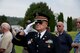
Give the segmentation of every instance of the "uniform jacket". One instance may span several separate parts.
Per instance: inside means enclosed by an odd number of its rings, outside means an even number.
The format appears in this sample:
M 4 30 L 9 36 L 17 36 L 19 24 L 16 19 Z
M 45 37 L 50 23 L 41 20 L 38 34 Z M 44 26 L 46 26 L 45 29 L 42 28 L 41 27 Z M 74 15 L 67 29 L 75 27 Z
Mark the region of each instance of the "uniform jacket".
M 58 37 L 57 37 L 49 32 L 47 30 L 46 32 L 40 40 L 37 36 L 37 34 L 38 33 L 34 32 L 27 33 L 29 34 L 23 37 L 22 35 L 22 37 L 18 35 L 20 34 L 17 34 L 15 38 L 13 38 L 12 42 L 17 45 L 18 45 L 22 46 L 27 47 L 29 53 L 60 53 L 60 46 L 58 45 L 60 45 Z

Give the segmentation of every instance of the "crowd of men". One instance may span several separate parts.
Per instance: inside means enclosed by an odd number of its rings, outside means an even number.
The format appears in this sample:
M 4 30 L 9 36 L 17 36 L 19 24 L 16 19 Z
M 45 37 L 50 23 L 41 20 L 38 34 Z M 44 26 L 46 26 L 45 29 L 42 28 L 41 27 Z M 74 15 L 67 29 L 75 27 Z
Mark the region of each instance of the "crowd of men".
M 34 22 L 30 23 L 26 26 L 26 29 L 22 30 L 17 33 L 13 30 L 11 30 L 11 28 L 9 24 L 5 22 L 1 24 L 0 28 L 0 32 L 2 32 L 3 36 L 2 34 L 2 39 L 0 41 L 0 53 L 16 53 L 14 49 L 14 45 L 23 46 L 24 48 L 23 47 L 23 52 L 21 53 L 70 53 L 70 52 L 73 46 L 74 50 L 75 53 L 80 53 L 80 32 L 77 34 L 74 40 L 72 40 L 72 37 L 64 30 L 64 26 L 63 22 L 59 21 L 60 22 L 57 22 L 56 28 L 57 26 L 57 30 L 56 34 L 52 34 L 48 28 L 48 25 L 49 17 L 43 14 L 39 13 L 36 17 L 35 15 Z M 77 26 L 79 32 L 80 26 L 80 18 L 78 18 L 76 22 L 76 26 Z

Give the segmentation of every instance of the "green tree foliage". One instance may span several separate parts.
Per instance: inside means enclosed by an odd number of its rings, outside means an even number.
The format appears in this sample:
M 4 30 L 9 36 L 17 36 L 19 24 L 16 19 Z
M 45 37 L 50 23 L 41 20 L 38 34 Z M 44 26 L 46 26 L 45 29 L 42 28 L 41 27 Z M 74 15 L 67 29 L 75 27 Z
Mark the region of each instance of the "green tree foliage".
M 72 31 L 73 26 L 72 21 L 72 17 L 68 17 L 67 20 L 67 31 Z
M 3 16 L 0 16 L 0 26 L 1 24 L 1 23 L 5 22 L 9 22 L 7 21 L 7 17 L 5 15 L 1 15 Z
M 67 19 L 67 31 L 69 31 L 69 24 L 70 20 L 69 22 L 69 16 Z
M 63 13 L 61 11 L 60 14 L 58 17 L 58 21 L 60 21 L 64 22 Z
M 50 16 L 53 17 L 49 20 L 49 24 L 51 32 L 52 32 L 56 29 L 55 28 L 56 23 L 54 17 L 56 16 L 52 15 Z
M 17 25 L 18 24 L 22 26 L 23 18 L 21 17 L 13 17 L 2 15 L 0 17 L 0 26 L 1 24 L 1 23 L 6 22 L 7 22 L 11 25 Z
M 55 21 L 55 20 L 52 10 L 51 12 L 51 8 L 50 10 L 46 3 L 41 2 L 39 3 L 33 3 L 30 5 L 30 9 L 29 7 L 25 14 L 24 21 L 23 25 L 24 24 L 23 26 L 25 26 L 28 19 L 29 20 L 34 21 L 34 17 L 35 19 L 34 14 L 37 13 L 42 13 L 48 16 L 49 18 L 49 22 L 50 20 L 49 24 L 51 31 L 54 31 Z M 51 23 L 52 23 L 52 24 L 51 25 Z
M 24 23 L 23 19 L 19 21 L 18 24 L 18 25 L 23 26 L 23 21 Z
M 19 22 L 19 25 L 21 25 L 23 21 L 22 22 L 23 18 L 21 17 L 12 17 L 8 16 L 7 19 L 10 25 L 17 25 Z

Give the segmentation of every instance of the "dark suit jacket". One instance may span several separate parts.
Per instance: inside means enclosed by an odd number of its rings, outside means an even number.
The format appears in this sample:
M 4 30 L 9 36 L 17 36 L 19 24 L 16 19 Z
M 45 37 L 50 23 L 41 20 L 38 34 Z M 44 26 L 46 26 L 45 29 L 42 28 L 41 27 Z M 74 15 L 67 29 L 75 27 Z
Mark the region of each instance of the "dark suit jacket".
M 60 45 L 61 49 L 61 53 L 70 53 L 71 49 L 72 49 L 71 45 L 73 41 L 72 40 L 71 36 L 64 31 L 63 33 L 59 35 Z
M 21 36 L 19 36 L 19 34 L 16 35 L 16 38 L 13 38 L 13 40 L 12 41 L 14 44 L 22 46 L 27 47 L 29 53 L 60 53 L 60 46 L 59 47 L 60 43 L 59 43 L 59 39 L 58 39 L 59 38 L 49 32 L 46 31 L 46 32 L 40 40 L 37 36 L 37 33 L 36 32 L 30 32 L 30 33 L 28 33 L 29 34 L 23 37 L 23 36 L 22 37 Z M 17 40 L 16 38 L 18 38 Z M 18 40 L 18 39 L 20 39 Z

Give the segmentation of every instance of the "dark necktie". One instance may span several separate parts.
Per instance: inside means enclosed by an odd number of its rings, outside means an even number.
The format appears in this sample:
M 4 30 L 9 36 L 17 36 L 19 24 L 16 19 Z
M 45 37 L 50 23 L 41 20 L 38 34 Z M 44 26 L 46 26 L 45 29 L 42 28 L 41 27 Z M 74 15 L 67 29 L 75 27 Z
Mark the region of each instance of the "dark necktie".
M 39 32 L 39 39 L 41 35 Z
M 40 40 L 40 35 L 42 34 L 38 33 L 37 35 L 37 39 L 36 40 L 38 44 Z
M 40 32 L 39 35 L 39 39 L 41 35 L 41 34 Z

